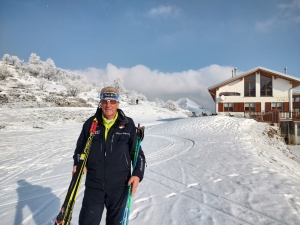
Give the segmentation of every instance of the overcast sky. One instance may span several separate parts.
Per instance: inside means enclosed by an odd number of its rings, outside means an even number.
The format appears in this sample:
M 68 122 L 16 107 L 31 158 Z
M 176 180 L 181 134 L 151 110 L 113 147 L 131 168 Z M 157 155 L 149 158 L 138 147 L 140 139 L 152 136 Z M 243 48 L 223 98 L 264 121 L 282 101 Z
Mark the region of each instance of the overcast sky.
M 88 76 L 100 81 L 104 76 L 111 78 L 121 74 L 127 89 L 131 88 L 143 93 L 151 100 L 155 97 L 177 100 L 178 97 L 188 97 L 205 107 L 213 107 L 213 102 L 207 91 L 207 87 L 231 77 L 231 69 L 236 66 L 240 72 L 262 66 L 282 73 L 287 66 L 289 75 L 300 77 L 300 0 L 184 0 L 155 1 L 111 0 L 9 0 L 1 2 L 0 13 L 0 54 L 1 58 L 5 53 L 16 56 L 27 61 L 31 53 L 36 53 L 44 62 L 48 57 L 55 61 L 56 67 L 88 73 Z

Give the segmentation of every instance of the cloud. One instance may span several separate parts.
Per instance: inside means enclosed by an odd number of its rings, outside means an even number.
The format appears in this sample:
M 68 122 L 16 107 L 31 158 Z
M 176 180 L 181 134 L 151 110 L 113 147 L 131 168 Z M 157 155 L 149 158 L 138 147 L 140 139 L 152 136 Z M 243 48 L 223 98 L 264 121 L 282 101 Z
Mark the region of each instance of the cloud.
M 82 71 L 73 71 L 84 76 L 90 81 L 105 82 L 112 84 L 114 79 L 118 76 L 123 79 L 125 88 L 128 90 L 134 90 L 145 95 L 148 100 L 152 101 L 156 98 L 175 101 L 180 98 L 187 97 L 206 108 L 214 111 L 215 107 L 214 102 L 208 91 L 208 87 L 230 78 L 231 76 L 233 67 L 227 66 L 212 65 L 198 70 L 191 70 L 179 72 L 167 73 L 161 72 L 157 70 L 151 70 L 147 67 L 143 65 L 137 65 L 131 68 L 119 68 L 112 64 L 107 64 L 106 69 L 89 68 Z
M 260 32 L 262 32 L 267 33 L 271 31 L 280 25 L 281 21 L 276 18 L 270 18 L 270 19 L 263 21 L 259 21 L 255 23 L 255 28 Z
M 180 11 L 179 8 L 178 8 L 174 6 L 158 6 L 160 7 L 153 8 L 149 11 L 147 13 L 148 16 L 153 17 L 161 17 L 159 16 L 168 17 L 174 17 L 178 16 Z
M 259 21 L 255 23 L 255 27 L 259 32 L 263 32 L 267 33 L 281 26 L 292 23 L 296 23 L 299 24 L 300 22 L 300 0 L 291 0 L 281 4 L 276 5 L 277 10 L 279 11 L 274 12 L 272 17 L 267 19 L 264 21 Z
M 278 4 L 278 8 L 285 9 L 293 9 L 297 8 L 295 9 L 300 9 L 300 0 L 293 0 L 287 3 Z

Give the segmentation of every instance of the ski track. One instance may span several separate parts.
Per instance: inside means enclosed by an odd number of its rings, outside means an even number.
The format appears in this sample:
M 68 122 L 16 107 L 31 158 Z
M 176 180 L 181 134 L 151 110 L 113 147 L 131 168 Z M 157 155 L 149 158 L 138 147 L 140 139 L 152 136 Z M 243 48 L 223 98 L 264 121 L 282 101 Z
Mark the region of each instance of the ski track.
M 145 178 L 155 184 L 164 188 L 172 193 L 166 196 L 165 198 L 174 197 L 177 193 L 184 197 L 190 198 L 204 206 L 215 210 L 232 218 L 236 221 L 241 222 L 248 224 L 272 224 L 274 223 L 287 224 L 283 222 L 254 210 L 248 208 L 231 200 L 225 198 L 208 191 L 181 183 L 178 181 L 163 175 L 150 170 L 157 175 L 162 176 L 164 179 L 157 180 L 152 178 Z M 223 200 L 231 204 L 231 208 L 233 206 L 237 207 L 237 211 L 240 208 L 239 212 L 242 214 L 239 215 L 247 215 L 242 218 L 238 218 L 236 215 L 232 215 L 230 212 L 223 210 L 227 208 L 225 207 L 219 208 L 214 205 L 209 204 L 204 202 L 204 200 L 201 200 L 190 195 L 187 193 L 191 190 L 186 191 L 182 191 L 182 189 L 177 189 L 170 187 L 170 185 L 165 184 L 161 181 L 165 179 L 171 180 L 171 181 L 181 185 L 184 189 L 188 188 L 194 191 L 204 193 L 210 195 L 210 197 L 215 198 L 212 200 L 206 200 L 209 202 L 213 201 L 217 201 L 221 206 L 224 205 L 224 202 L 219 202 Z M 253 217 L 254 213 L 259 220 L 268 219 L 269 221 L 261 223 L 260 222 L 256 223 L 253 221 L 245 221 L 249 218 Z
M 210 205 L 198 199 L 196 199 L 180 189 L 175 189 L 166 184 L 162 183 L 165 179 L 156 180 L 151 176 L 145 177 L 152 182 L 165 188 L 172 193 L 164 197 L 166 198 L 173 197 L 179 193 L 184 196 L 192 199 L 204 205 L 204 206 L 212 208 L 232 218 L 236 221 L 248 224 L 257 224 L 262 222 L 264 224 L 287 224 L 271 216 L 266 215 L 258 211 L 254 210 L 228 199 L 213 193 L 194 186 L 196 185 L 187 185 L 177 180 L 174 180 L 164 175 L 157 173 L 165 178 L 183 186 L 188 187 L 194 191 L 203 193 L 207 195 L 215 201 L 220 202 L 219 205 L 225 204 L 229 204 L 230 208 L 234 207 L 236 212 L 237 211 L 241 213 L 238 215 L 234 215 L 229 211 L 224 211 L 223 208 L 219 208 L 214 205 Z M 149 135 L 146 137 L 160 138 L 165 139 L 170 141 L 169 145 L 160 150 L 147 155 L 147 161 L 149 164 L 149 171 L 155 173 L 151 166 L 156 164 L 165 162 L 178 156 L 193 148 L 196 142 L 194 140 L 180 137 L 180 139 L 173 135 L 160 135 Z M 229 177 L 236 177 L 240 175 L 235 173 L 227 174 L 222 174 L 217 171 L 210 169 L 200 165 L 195 166 L 189 163 L 181 157 L 176 159 L 191 166 L 187 168 L 193 167 L 194 174 L 200 173 L 197 170 L 201 169 L 214 175 L 219 175 L 223 178 L 216 179 L 212 182 L 218 182 Z M 215 131 L 213 138 L 224 133 L 224 131 L 231 130 L 230 135 L 234 135 L 239 130 L 243 128 L 238 124 L 234 124 L 230 121 L 222 125 L 221 129 L 214 129 Z M 243 149 L 250 152 L 254 147 L 246 142 L 250 140 L 247 136 L 239 140 L 243 143 Z M 236 143 L 226 142 L 223 141 L 222 144 L 228 144 L 230 148 L 237 149 Z M 204 145 L 196 146 L 205 149 L 205 145 L 209 145 L 209 141 Z M 162 133 L 171 133 L 166 129 L 162 129 Z M 208 140 L 212 137 L 207 136 L 203 136 L 203 139 L 207 138 Z M 260 222 L 252 220 L 253 217 Z M 258 172 L 253 170 L 252 174 Z M 207 127 L 207 131 L 212 128 Z M 211 143 L 216 145 L 216 141 Z M 189 142 L 194 143 L 189 146 Z M 157 162 L 153 163 L 152 164 L 152 160 Z M 160 158 L 166 158 L 163 160 Z M 205 130 L 205 128 L 201 127 Z
M 197 199 L 193 196 L 191 196 L 183 192 L 181 192 L 180 195 L 193 201 L 197 202 L 197 203 L 202 205 L 207 208 L 211 209 L 214 211 L 216 211 L 228 217 L 229 217 L 240 224 L 240 223 L 245 224 L 251 224 L 230 214 L 226 212 L 224 212 L 219 208 L 214 207 L 210 205 L 206 204 L 198 199 Z M 172 194 L 166 196 L 165 198 L 168 198 L 176 195 L 174 192 L 179 191 L 173 188 L 168 185 L 166 185 L 160 182 L 150 178 L 145 178 L 154 184 L 161 187 L 166 190 L 171 191 L 173 192 L 171 193 Z
M 55 219 L 54 214 L 51 215 L 50 211 L 58 211 L 57 205 L 65 196 L 71 178 L 72 156 L 76 142 L 76 137 L 80 130 L 72 136 L 67 135 L 72 126 L 68 128 L 42 129 L 38 129 L 29 132 L 25 130 L 10 132 L 1 132 L 0 143 L 0 148 L 3 152 L 0 156 L 0 172 L 1 176 L 0 181 L 1 192 L 0 196 L 1 200 L 0 207 L 2 213 L 5 208 L 26 206 L 26 208 L 31 207 L 29 213 L 26 209 L 22 218 L 17 217 L 18 223 L 26 225 L 36 224 L 38 220 L 44 224 L 53 224 Z M 55 173 L 55 171 L 59 172 L 61 165 L 67 169 L 68 173 Z M 34 202 L 40 202 L 42 203 L 37 209 Z M 45 218 L 45 214 L 52 217 L 50 218 Z M 43 204 L 42 199 L 48 199 Z M 14 218 L 16 215 L 10 215 Z M 78 196 L 81 196 L 80 191 Z
M 143 198 L 134 201 L 138 204 L 146 203 L 143 208 L 134 205 L 130 220 L 134 221 L 139 217 L 145 216 L 145 211 L 154 205 L 147 200 L 155 201 L 156 198 L 171 199 L 175 200 L 181 197 L 188 199 L 212 211 L 211 214 L 218 213 L 223 215 L 238 224 L 287 224 L 274 217 L 277 215 L 267 215 L 232 200 L 214 192 L 209 185 L 203 187 L 201 183 L 216 185 L 223 182 L 229 182 L 241 175 L 236 171 L 231 171 L 226 174 L 220 172 L 219 167 L 209 168 L 209 165 L 193 164 L 192 157 L 187 152 L 196 150 L 201 155 L 203 162 L 210 157 L 210 153 L 206 149 L 210 149 L 221 144 L 231 151 L 239 148 L 238 143 L 221 139 L 217 139 L 223 135 L 234 136 L 243 127 L 239 124 L 235 124 L 231 118 L 224 123 L 221 118 L 216 117 L 215 128 L 205 123 L 206 119 L 196 120 L 198 124 L 188 127 L 190 136 L 185 137 L 186 121 L 178 121 L 175 133 L 173 126 L 153 126 L 147 129 L 146 138 L 142 144 L 146 157 L 148 168 L 146 168 L 147 175 L 144 179 L 169 192 L 163 196 L 154 195 L 151 191 L 145 192 Z M 1 175 L 0 186 L 2 190 L 0 208 L 4 208 L 19 202 L 31 201 L 35 199 L 44 198 L 49 200 L 39 208 L 22 218 L 22 224 L 27 225 L 35 224 L 34 218 L 39 217 L 52 208 L 51 204 L 58 200 L 46 198 L 50 193 L 35 192 L 30 190 L 31 186 L 51 187 L 51 191 L 62 202 L 69 184 L 71 177 L 72 154 L 80 130 L 76 124 L 77 132 L 73 132 L 71 136 L 64 136 L 71 128 L 56 129 L 57 133 L 53 134 L 53 130 L 36 130 L 34 134 L 25 131 L 17 133 L 18 141 L 12 136 L 13 132 L 2 132 L 0 139 L 0 149 L 6 149 L 0 158 L 0 171 Z M 238 136 L 239 140 L 245 152 L 255 155 L 258 150 L 252 145 L 251 138 Z M 22 186 L 26 189 L 20 199 L 15 191 L 19 186 L 16 181 L 24 176 L 30 184 Z M 162 173 L 159 168 L 165 164 L 171 164 L 171 174 L 175 171 L 181 174 L 175 179 Z M 209 180 L 188 179 L 187 174 L 191 174 L 195 177 L 201 179 L 201 174 L 205 174 L 213 179 Z M 260 173 L 259 168 L 254 167 L 248 171 L 241 176 L 247 176 Z M 68 172 L 57 175 L 53 170 L 63 165 Z M 77 199 L 82 198 L 84 191 L 84 178 L 78 193 Z M 15 155 L 11 156 L 10 151 L 26 145 L 30 147 L 14 151 Z M 54 218 L 45 218 L 48 224 L 53 223 Z M 51 149 L 51 155 L 49 156 L 47 149 Z M 55 154 L 60 155 L 59 159 L 55 158 Z M 245 158 L 251 156 L 245 154 Z M 269 161 L 261 157 L 261 160 Z M 49 139 L 44 137 L 49 135 Z M 55 143 L 50 142 L 55 139 Z M 70 165 L 65 165 L 67 161 Z M 239 187 L 244 185 L 239 183 Z M 31 144 L 27 145 L 29 140 Z
M 146 158 L 148 167 L 151 167 L 158 164 L 168 161 L 185 153 L 193 148 L 195 144 L 193 140 L 186 138 L 179 137 L 166 135 L 149 135 L 149 137 L 155 138 L 159 138 L 167 140 L 170 144 L 166 147 L 162 149 L 149 154 L 147 154 Z
M 2 133 L 1 144 L 0 148 L 4 148 L 5 150 L 6 143 L 10 143 L 10 149 L 19 149 L 16 155 L 12 156 L 7 159 L 6 156 L 9 155 L 10 151 L 6 151 L 6 153 L 0 157 L 1 169 L 2 173 L 8 173 L 5 175 L 1 176 L 0 185 L 3 187 L 12 180 L 20 175 L 29 171 L 34 174 L 34 172 L 54 165 L 59 161 L 54 155 L 50 155 L 47 146 L 51 147 L 51 144 L 42 141 L 40 142 L 40 137 L 44 137 L 46 135 L 50 136 L 52 131 L 47 130 L 47 131 L 41 130 L 43 131 L 38 132 L 33 135 L 25 131 L 18 133 L 18 141 L 15 141 L 16 138 L 11 136 L 11 133 Z M 55 150 L 55 154 L 59 154 L 62 159 L 64 155 L 61 153 L 67 153 L 67 155 L 71 156 L 72 152 L 68 146 L 70 146 L 70 141 L 64 139 L 60 141 L 61 143 L 61 147 Z M 31 142 L 30 150 L 22 147 L 29 143 L 27 142 Z M 16 161 L 18 162 L 11 166 L 11 161 Z M 50 153 L 53 154 L 53 152 Z

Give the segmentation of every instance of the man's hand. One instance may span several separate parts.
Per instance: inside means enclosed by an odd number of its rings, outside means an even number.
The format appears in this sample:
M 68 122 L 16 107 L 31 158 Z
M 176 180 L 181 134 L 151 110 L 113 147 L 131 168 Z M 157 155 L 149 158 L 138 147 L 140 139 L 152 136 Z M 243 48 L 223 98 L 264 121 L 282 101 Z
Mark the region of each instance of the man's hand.
M 72 177 L 76 171 L 77 167 L 78 166 L 73 166 Z M 84 175 L 87 171 L 86 166 L 83 171 L 83 173 Z
M 128 186 L 130 186 L 132 183 L 132 194 L 133 196 L 136 191 L 140 181 L 140 178 L 136 176 L 132 176 L 128 182 Z

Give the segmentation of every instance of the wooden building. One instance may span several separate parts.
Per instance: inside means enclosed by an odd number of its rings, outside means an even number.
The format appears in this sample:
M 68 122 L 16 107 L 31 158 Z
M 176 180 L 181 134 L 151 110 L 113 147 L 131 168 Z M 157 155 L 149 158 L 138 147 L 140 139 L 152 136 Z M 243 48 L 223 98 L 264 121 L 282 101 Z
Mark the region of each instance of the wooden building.
M 261 67 L 257 67 L 242 74 L 236 75 L 236 69 L 233 73 L 231 78 L 208 88 L 208 90 L 215 102 L 215 109 L 217 114 L 231 115 L 235 116 L 252 118 L 259 121 L 280 125 L 282 135 L 289 144 L 300 144 L 300 118 L 299 114 L 300 104 L 300 93 L 292 90 L 300 85 L 300 78 L 294 77 L 287 74 Z

